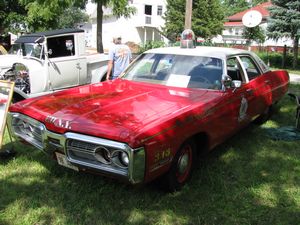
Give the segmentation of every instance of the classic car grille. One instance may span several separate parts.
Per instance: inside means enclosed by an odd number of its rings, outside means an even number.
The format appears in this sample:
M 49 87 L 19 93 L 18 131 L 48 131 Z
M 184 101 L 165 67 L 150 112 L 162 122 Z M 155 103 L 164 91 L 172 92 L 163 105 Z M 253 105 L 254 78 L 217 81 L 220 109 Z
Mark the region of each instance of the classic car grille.
M 43 147 L 43 141 L 42 134 L 44 129 L 44 125 L 41 123 L 37 121 L 30 118 L 18 117 L 14 117 L 16 118 L 12 118 L 12 120 L 11 124 L 15 134 L 22 138 L 40 149 L 44 148 Z
M 97 162 L 93 155 L 94 155 L 94 149 L 96 149 L 98 145 L 90 143 L 77 140 L 73 140 L 71 139 L 67 141 L 66 148 L 68 153 L 71 158 L 78 159 L 82 158 L 83 159 L 87 160 L 96 161 L 93 163 L 97 163 Z
M 120 149 L 111 147 L 106 145 L 91 143 L 81 140 L 68 139 L 66 145 L 66 149 L 68 156 L 72 160 L 83 161 L 94 166 L 110 167 L 120 169 L 127 173 L 127 165 L 124 165 L 120 159 L 121 153 L 128 154 L 126 149 Z

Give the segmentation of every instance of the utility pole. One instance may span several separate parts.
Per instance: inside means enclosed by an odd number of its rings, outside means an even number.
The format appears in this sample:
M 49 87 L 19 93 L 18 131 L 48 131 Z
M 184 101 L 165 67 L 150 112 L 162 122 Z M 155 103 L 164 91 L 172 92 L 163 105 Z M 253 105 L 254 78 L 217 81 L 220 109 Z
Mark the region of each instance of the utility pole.
M 185 29 L 191 29 L 192 12 L 192 6 L 193 0 L 186 0 L 186 4 L 185 19 Z

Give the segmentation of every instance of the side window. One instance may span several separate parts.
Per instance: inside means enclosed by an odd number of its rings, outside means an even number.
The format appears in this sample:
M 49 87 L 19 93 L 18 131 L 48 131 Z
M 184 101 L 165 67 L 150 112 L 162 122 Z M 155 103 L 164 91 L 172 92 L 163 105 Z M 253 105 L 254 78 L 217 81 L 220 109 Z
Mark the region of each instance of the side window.
M 66 35 L 68 36 L 64 36 L 49 38 L 47 40 L 47 46 L 49 54 L 49 58 L 53 58 L 62 57 L 71 56 L 75 54 L 74 37 L 73 35 Z
M 158 16 L 162 16 L 162 9 L 163 9 L 161 5 L 158 5 L 157 8 L 157 14 Z
M 236 57 L 232 58 L 228 58 L 227 61 L 227 75 L 230 76 L 232 80 L 236 80 L 243 81 L 242 74 L 241 70 L 240 65 Z
M 256 61 L 259 65 L 263 72 L 264 73 L 268 72 L 270 70 L 268 66 L 264 63 L 262 59 L 260 58 L 255 54 L 253 54 L 253 58 L 254 57 Z
M 258 68 L 254 62 L 253 59 L 248 56 L 240 56 L 240 58 L 247 73 L 249 81 L 257 77 L 261 74 Z

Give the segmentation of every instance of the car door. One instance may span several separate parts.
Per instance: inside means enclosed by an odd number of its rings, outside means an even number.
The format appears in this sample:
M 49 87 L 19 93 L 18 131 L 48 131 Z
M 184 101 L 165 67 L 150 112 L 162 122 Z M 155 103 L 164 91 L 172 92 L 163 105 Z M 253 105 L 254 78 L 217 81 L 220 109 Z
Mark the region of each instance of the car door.
M 233 81 L 238 81 L 242 82 L 241 87 L 227 90 L 227 95 L 228 93 L 230 101 L 230 106 L 232 110 L 232 115 L 234 119 L 232 123 L 234 123 L 236 127 L 241 127 L 249 123 L 252 119 L 252 115 L 249 111 L 249 106 L 253 105 L 254 98 L 249 89 L 248 81 L 241 64 L 241 62 L 238 56 L 234 56 L 227 58 L 226 67 L 227 65 L 227 75 L 230 76 Z
M 248 105 L 248 113 L 252 120 L 264 112 L 272 103 L 272 92 L 270 76 L 267 74 L 263 74 L 261 70 L 252 56 L 248 55 L 240 55 L 239 58 L 244 73 L 247 80 L 245 86 L 247 95 Z
M 47 46 L 49 54 L 49 59 L 48 70 L 50 82 L 49 83 L 51 90 L 55 90 L 79 85 L 80 81 L 80 73 L 83 68 L 80 64 L 82 60 L 75 53 L 74 39 L 74 35 L 69 35 L 65 36 L 53 37 L 47 39 Z

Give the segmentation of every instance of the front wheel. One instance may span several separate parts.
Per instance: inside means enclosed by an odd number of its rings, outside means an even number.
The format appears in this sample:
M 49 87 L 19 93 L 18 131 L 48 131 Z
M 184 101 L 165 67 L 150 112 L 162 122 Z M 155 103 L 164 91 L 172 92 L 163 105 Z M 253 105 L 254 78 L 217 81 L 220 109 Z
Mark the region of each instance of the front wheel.
M 174 158 L 170 169 L 165 176 L 163 180 L 165 188 L 169 191 L 172 192 L 180 190 L 184 184 L 188 181 L 190 177 L 192 172 L 195 159 L 195 146 L 194 142 L 191 141 L 185 142 L 176 154 Z
M 254 123 L 260 125 L 266 122 L 271 116 L 273 112 L 273 105 L 269 106 L 268 106 L 262 114 L 254 120 Z

